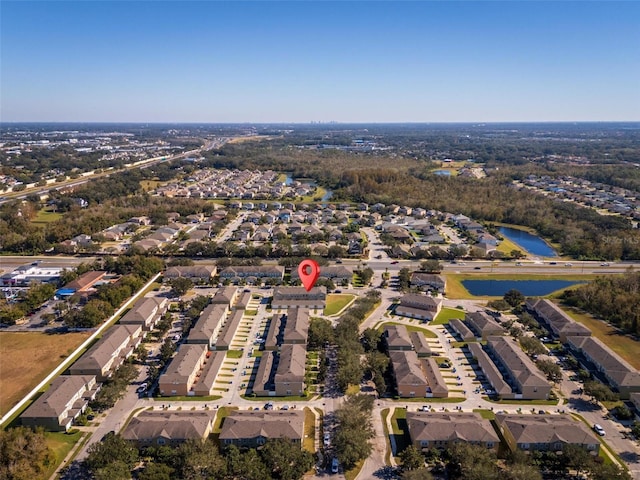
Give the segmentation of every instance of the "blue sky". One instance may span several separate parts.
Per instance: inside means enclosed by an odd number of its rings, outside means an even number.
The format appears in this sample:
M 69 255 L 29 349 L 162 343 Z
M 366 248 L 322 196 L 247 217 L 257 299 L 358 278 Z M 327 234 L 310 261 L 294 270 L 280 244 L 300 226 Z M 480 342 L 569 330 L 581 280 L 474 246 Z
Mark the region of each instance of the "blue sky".
M 337 121 L 342 122 L 580 121 L 613 121 L 640 120 L 640 2 L 591 1 L 428 2 L 340 1 L 252 2 L 90 1 L 0 1 L 0 120 L 6 121 L 277 122 Z

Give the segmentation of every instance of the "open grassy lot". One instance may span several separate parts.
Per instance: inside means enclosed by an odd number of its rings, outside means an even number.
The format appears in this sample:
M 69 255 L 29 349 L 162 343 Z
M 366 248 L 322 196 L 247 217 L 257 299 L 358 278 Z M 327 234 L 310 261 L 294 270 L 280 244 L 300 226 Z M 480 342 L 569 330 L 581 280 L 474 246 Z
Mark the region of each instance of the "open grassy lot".
M 305 418 L 304 435 L 303 444 L 303 448 L 312 453 L 315 453 L 315 434 L 316 436 L 315 427 L 315 421 L 316 417 L 311 408 L 304 408 Z
M 437 335 L 433 332 L 426 328 L 418 327 L 420 326 L 410 325 L 406 324 L 397 322 L 385 322 L 378 326 L 377 330 L 381 332 L 387 325 L 404 325 L 409 333 L 415 331 L 423 333 L 427 338 L 437 338 Z
M 141 187 L 146 191 L 148 191 L 156 189 L 161 183 L 160 181 L 154 180 L 141 180 L 140 183 Z
M 481 299 L 483 298 L 490 299 L 501 297 L 488 297 L 474 296 L 462 285 L 462 281 L 467 280 L 562 280 L 586 282 L 595 279 L 598 275 L 589 274 L 581 275 L 573 272 L 566 275 L 555 273 L 547 275 L 543 274 L 475 274 L 445 273 L 447 283 L 446 292 L 449 299 Z M 558 293 L 554 291 L 551 295 Z
M 326 307 L 323 314 L 328 315 L 334 315 L 339 312 L 355 299 L 355 296 L 350 294 L 327 294 Z
M 40 209 L 35 217 L 32 222 L 36 226 L 42 227 L 51 222 L 53 222 L 63 217 L 61 213 L 44 210 L 46 209 Z
M 55 460 L 49 468 L 41 478 L 43 479 L 47 479 L 51 477 L 57 468 L 74 446 L 82 437 L 83 433 L 78 431 L 71 434 L 60 432 L 45 432 L 45 440 L 47 445 L 53 452 L 55 456 Z
M 58 335 L 50 335 L 34 332 L 1 332 L 0 340 L 0 413 L 4 414 L 44 378 L 88 337 L 90 333 L 70 333 Z
M 445 307 L 441 311 L 437 316 L 429 325 L 435 325 L 448 324 L 450 320 L 456 318 L 460 319 L 464 319 L 465 315 L 465 312 L 459 309 Z
M 640 369 L 640 343 L 627 336 L 621 335 L 612 327 L 608 324 L 576 309 L 569 307 L 563 306 L 563 310 L 573 319 L 583 324 L 591 330 L 593 336 L 594 336 L 603 342 L 628 362 L 636 369 Z

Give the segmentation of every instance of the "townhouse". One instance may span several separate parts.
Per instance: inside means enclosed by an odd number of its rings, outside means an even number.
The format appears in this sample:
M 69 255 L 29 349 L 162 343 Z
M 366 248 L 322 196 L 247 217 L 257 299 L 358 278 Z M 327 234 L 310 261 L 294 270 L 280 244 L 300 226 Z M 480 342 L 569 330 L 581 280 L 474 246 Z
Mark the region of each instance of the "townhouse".
M 449 321 L 449 327 L 458 337 L 461 341 L 466 342 L 476 341 L 476 335 L 469 328 L 461 319 L 454 318 Z
M 305 416 L 304 411 L 297 410 L 279 411 L 246 411 L 236 410 L 231 412 L 229 416 L 225 418 L 219 437 L 221 448 L 231 444 L 241 447 L 255 448 L 264 445 L 268 439 L 282 438 L 301 446 L 304 435 L 304 424 Z
M 440 372 L 436 362 L 431 358 L 418 358 L 417 353 L 411 350 L 397 350 L 389 352 L 397 393 L 401 397 L 436 397 L 441 398 L 448 397 L 448 388 L 445 381 Z
M 161 395 L 168 396 L 183 396 L 194 395 L 192 388 L 196 382 L 201 369 L 203 366 L 208 352 L 206 346 L 197 344 L 182 344 L 180 348 L 167 367 L 165 371 L 159 378 L 159 390 Z
M 191 329 L 186 339 L 186 343 L 193 344 L 202 344 L 207 345 L 207 349 L 213 350 L 222 325 L 226 317 L 228 310 L 227 304 L 209 304 L 203 311 L 195 324 Z
M 578 446 L 596 455 L 600 448 L 600 442 L 589 427 L 565 414 L 557 415 L 522 415 L 497 413 L 496 418 L 496 423 L 508 447 L 513 451 L 517 449 L 527 451 L 561 451 L 565 445 Z
M 134 305 L 124 316 L 120 318 L 119 323 L 122 324 L 140 325 L 144 331 L 150 331 L 155 325 L 160 318 L 166 311 L 168 307 L 168 299 L 164 297 L 146 297 L 137 301 Z
M 496 322 L 494 318 L 482 311 L 467 313 L 465 316 L 465 322 L 474 333 L 476 337 L 485 340 L 490 336 L 504 335 L 506 331 L 500 324 Z
M 164 274 L 164 279 L 187 278 L 196 281 L 208 282 L 217 274 L 217 267 L 212 265 L 197 265 L 195 266 L 175 266 L 167 268 Z
M 601 341 L 594 337 L 568 337 L 567 341 L 567 345 L 571 351 L 581 358 L 587 361 L 603 376 L 612 388 L 618 391 L 621 399 L 625 400 L 629 399 L 631 393 L 640 392 L 640 372 L 639 372 Z
M 443 302 L 441 298 L 436 298 L 429 295 L 409 294 L 403 296 L 400 301 L 395 310 L 396 315 L 419 319 L 425 321 L 430 321 L 434 319 L 441 310 Z
M 189 440 L 205 441 L 212 431 L 215 415 L 215 411 L 172 411 L 144 410 L 131 419 L 122 433 L 122 437 L 133 444 L 139 449 L 154 446 L 168 446 L 175 447 Z
M 302 287 L 275 287 L 272 302 L 272 309 L 285 309 L 297 307 L 303 307 L 316 310 L 324 309 L 326 305 L 326 288 L 322 286 L 318 287 L 314 287 L 308 292 Z
M 547 399 L 551 391 L 551 387 L 547 379 L 538 369 L 533 362 L 522 350 L 514 338 L 502 336 L 490 336 L 487 341 L 484 351 L 479 344 L 469 344 L 469 348 L 476 359 L 481 369 L 485 374 L 498 394 L 506 398 L 525 399 L 529 400 L 538 399 Z M 511 393 L 505 386 L 505 382 L 510 387 Z M 502 382 L 499 377 L 504 378 Z M 494 367 L 490 366 L 493 362 Z
M 306 350 L 305 346 L 297 344 L 283 344 L 280 349 L 277 368 L 275 373 L 274 380 L 275 395 L 280 396 L 303 395 L 306 387 L 305 381 L 306 361 Z
M 568 337 L 586 337 L 591 336 L 591 331 L 583 325 L 575 321 L 570 317 L 558 306 L 550 300 L 546 299 L 527 299 L 525 303 L 527 310 L 531 313 L 550 331 L 553 336 L 557 338 L 563 343 L 567 342 Z
M 95 376 L 97 382 L 102 382 L 108 378 L 128 357 L 132 355 L 136 347 L 141 343 L 142 337 L 142 324 L 128 325 L 119 325 L 118 324 L 109 328 L 103 336 L 69 368 L 70 375 Z
M 34 428 L 41 427 L 48 431 L 68 431 L 74 420 L 85 411 L 88 403 L 95 398 L 100 386 L 93 375 L 63 375 L 54 379 L 47 391 L 35 400 L 20 417 L 22 425 Z
M 410 286 L 425 291 L 430 290 L 439 293 L 445 293 L 446 281 L 444 277 L 440 275 L 428 273 L 415 272 L 411 274 L 410 281 Z
M 284 267 L 280 266 L 230 266 L 223 269 L 220 273 L 220 278 L 229 280 L 236 283 L 242 280 L 261 281 L 268 279 L 273 279 L 280 282 L 284 279 Z
M 485 448 L 497 450 L 500 440 L 489 420 L 483 419 L 479 413 L 453 413 L 419 412 L 406 412 L 408 430 L 412 445 L 421 450 L 434 448 L 447 449 L 460 442 L 468 443 L 481 446 Z

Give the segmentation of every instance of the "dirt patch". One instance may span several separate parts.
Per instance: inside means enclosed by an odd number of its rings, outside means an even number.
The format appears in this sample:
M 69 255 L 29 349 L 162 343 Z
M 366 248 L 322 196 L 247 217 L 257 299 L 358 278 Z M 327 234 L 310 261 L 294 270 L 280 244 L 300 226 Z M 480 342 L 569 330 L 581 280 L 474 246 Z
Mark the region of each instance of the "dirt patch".
M 0 340 L 0 413 L 4 414 L 43 379 L 88 337 L 90 333 L 71 333 L 56 335 L 50 335 L 34 332 L 1 332 Z

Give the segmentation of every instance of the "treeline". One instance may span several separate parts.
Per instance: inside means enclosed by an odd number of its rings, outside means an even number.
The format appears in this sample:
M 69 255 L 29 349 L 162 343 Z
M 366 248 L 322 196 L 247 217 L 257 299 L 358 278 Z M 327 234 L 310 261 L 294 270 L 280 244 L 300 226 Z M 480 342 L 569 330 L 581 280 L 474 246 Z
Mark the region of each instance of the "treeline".
M 129 480 L 135 468 L 137 480 L 194 480 L 198 479 L 219 480 L 243 479 L 248 480 L 298 480 L 314 465 L 313 455 L 296 444 L 285 439 L 270 439 L 259 449 L 241 450 L 232 445 L 221 450 L 210 438 L 203 442 L 190 440 L 174 448 L 169 446 L 148 447 L 139 451 L 119 435 L 109 435 L 101 442 L 93 444 L 84 463 L 96 480 Z M 136 468 L 143 459 L 143 468 Z
M 602 276 L 591 282 L 578 288 L 565 291 L 562 298 L 567 304 L 577 307 L 602 319 L 626 333 L 640 336 L 640 272 L 630 272 L 623 275 L 615 276 Z
M 5 430 L 0 429 L 0 478 L 6 480 L 31 480 L 42 477 L 55 460 L 55 454 L 47 445 L 44 432 L 41 428 L 34 431 L 25 427 L 18 427 Z

